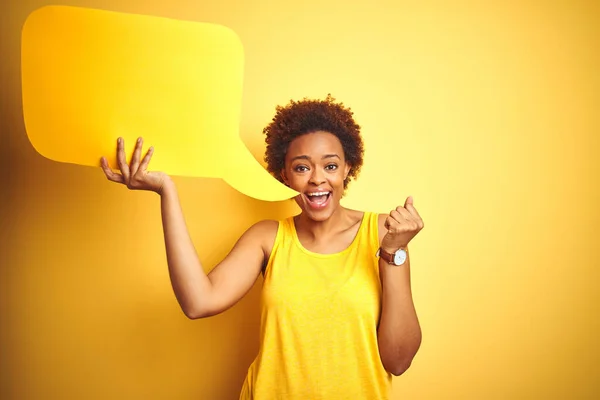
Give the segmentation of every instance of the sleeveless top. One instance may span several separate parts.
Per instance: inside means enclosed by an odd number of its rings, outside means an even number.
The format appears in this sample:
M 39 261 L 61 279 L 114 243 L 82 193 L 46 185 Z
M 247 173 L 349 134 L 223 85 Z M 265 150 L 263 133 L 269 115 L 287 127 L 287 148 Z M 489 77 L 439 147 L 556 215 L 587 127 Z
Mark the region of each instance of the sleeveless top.
M 365 213 L 357 234 L 349 247 L 336 254 L 318 254 L 305 249 L 298 239 L 293 217 L 280 221 L 273 248 L 264 272 L 264 280 L 261 298 L 260 352 L 249 368 L 240 396 L 240 400 L 317 400 L 360 399 L 371 400 L 390 399 L 392 376 L 383 367 L 378 350 L 377 329 L 381 308 L 381 287 L 376 253 L 378 248 L 378 213 Z

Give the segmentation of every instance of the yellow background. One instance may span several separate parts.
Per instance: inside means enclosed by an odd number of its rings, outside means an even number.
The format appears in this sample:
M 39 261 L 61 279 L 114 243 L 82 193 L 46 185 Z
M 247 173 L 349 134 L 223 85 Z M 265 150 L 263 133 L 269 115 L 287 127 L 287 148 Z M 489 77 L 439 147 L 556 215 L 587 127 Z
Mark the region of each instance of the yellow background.
M 244 45 L 245 67 L 240 136 L 253 155 L 262 163 L 263 141 L 261 130 L 274 114 L 274 107 L 293 98 L 325 96 L 329 92 L 354 109 L 368 148 L 363 173 L 349 189 L 346 205 L 386 212 L 411 194 L 427 225 L 411 245 L 414 295 L 424 333 L 423 344 L 409 372 L 394 380 L 394 399 L 590 399 L 599 396 L 600 276 L 599 236 L 600 128 L 600 8 L 595 1 L 370 2 L 182 1 L 109 1 L 72 1 L 72 5 L 222 24 L 236 31 Z M 106 181 L 100 169 L 52 162 L 35 153 L 24 131 L 20 86 L 20 30 L 28 14 L 45 2 L 11 0 L 0 5 L 1 82 L 0 157 L 2 176 L 0 251 L 0 397 L 11 399 L 167 399 L 234 399 L 258 347 L 258 283 L 246 298 L 228 312 L 209 319 L 189 322 L 179 310 L 168 281 L 157 195 L 130 191 Z M 296 210 L 292 202 L 266 203 L 244 196 L 217 179 L 175 177 L 191 234 L 207 271 L 228 251 L 239 234 L 257 219 L 282 217 Z

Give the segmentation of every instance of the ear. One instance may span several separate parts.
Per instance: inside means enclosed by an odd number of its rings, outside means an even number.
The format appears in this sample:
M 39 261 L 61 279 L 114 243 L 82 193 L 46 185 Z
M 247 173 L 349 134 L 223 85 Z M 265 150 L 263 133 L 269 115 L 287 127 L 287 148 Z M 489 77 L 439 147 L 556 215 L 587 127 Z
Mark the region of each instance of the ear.
M 289 182 L 286 175 L 285 170 L 286 169 L 282 169 L 280 173 L 280 175 L 283 181 L 286 186 L 289 186 Z
M 348 175 L 351 168 L 351 166 L 347 161 L 346 163 L 344 173 L 344 180 L 346 180 Z

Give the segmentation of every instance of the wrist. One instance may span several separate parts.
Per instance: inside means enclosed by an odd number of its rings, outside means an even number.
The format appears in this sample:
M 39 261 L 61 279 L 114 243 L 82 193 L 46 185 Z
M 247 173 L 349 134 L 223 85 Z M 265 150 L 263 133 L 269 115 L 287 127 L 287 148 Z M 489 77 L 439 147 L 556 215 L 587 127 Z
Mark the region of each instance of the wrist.
M 162 182 L 159 188 L 158 188 L 154 191 L 161 196 L 165 195 L 174 190 L 175 190 L 175 185 L 169 175 L 165 174 L 163 178 Z
M 398 266 L 402 265 L 406 262 L 408 257 L 408 253 L 406 249 L 401 247 L 394 250 L 387 250 L 384 248 L 389 246 L 381 246 L 376 254 L 379 258 L 380 264 L 382 263 Z
M 401 249 L 406 251 L 408 250 L 407 245 L 395 246 L 389 247 L 391 246 L 386 246 L 382 245 L 380 248 L 384 251 L 390 254 L 394 254 L 396 252 Z

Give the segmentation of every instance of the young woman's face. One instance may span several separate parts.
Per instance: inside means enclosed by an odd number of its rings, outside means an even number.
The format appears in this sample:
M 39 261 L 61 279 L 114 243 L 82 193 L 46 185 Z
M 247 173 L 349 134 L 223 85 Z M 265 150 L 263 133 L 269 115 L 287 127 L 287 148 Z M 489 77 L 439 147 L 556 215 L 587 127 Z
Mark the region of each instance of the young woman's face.
M 305 134 L 294 139 L 290 144 L 287 151 L 284 170 L 281 172 L 284 182 L 293 189 L 301 193 L 296 197 L 296 201 L 304 213 L 313 220 L 320 221 L 326 220 L 337 208 L 344 191 L 344 181 L 350 169 L 350 165 L 346 162 L 342 144 L 336 136 L 330 133 L 322 131 L 318 131 L 313 133 Z

